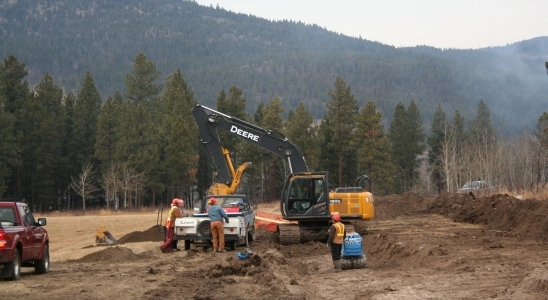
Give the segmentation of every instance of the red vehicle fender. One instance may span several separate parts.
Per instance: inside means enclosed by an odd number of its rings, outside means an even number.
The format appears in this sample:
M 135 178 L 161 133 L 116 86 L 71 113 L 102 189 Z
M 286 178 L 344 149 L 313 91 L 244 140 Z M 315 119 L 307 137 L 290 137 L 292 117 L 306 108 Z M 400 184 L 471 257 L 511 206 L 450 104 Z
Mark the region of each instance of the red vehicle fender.
M 17 244 L 19 243 L 20 239 L 20 238 L 19 234 L 15 234 L 13 237 L 13 241 L 12 239 L 10 246 L 9 244 L 8 247 L 11 247 L 10 251 L 7 258 L 8 258 L 8 262 L 9 261 L 13 260 L 14 253 L 17 248 Z M 20 252 L 19 255 L 22 255 L 21 251 L 18 252 Z
M 46 245 L 49 245 L 49 238 L 47 233 L 45 233 L 43 238 L 42 243 L 41 249 L 37 259 L 42 259 L 44 250 Z

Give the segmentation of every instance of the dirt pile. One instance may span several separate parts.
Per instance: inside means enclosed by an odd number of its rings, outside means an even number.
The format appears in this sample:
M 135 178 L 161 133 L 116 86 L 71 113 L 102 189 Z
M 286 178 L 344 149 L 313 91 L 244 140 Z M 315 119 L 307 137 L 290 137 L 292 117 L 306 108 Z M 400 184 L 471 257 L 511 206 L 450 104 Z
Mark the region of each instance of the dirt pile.
M 156 225 L 144 231 L 135 231 L 128 234 L 124 236 L 118 240 L 118 244 L 132 243 L 139 242 L 155 241 L 162 242 L 164 241 L 164 227 L 160 225 Z
M 498 194 L 482 197 L 476 197 L 473 193 L 465 194 L 443 194 L 438 196 L 426 195 L 421 195 L 413 193 L 406 193 L 402 195 L 389 195 L 375 199 L 375 220 L 387 220 L 406 215 L 437 214 L 448 217 L 457 222 L 486 225 L 489 229 L 504 231 L 508 234 L 531 237 L 541 239 L 548 239 L 548 200 L 527 199 L 521 200 L 505 194 Z M 361 234 L 367 234 L 366 230 L 362 230 Z
M 118 262 L 131 261 L 139 259 L 140 257 L 134 253 L 131 249 L 125 247 L 117 246 L 113 246 L 104 249 L 100 251 L 92 253 L 81 258 L 76 262 L 90 263 L 97 262 Z
M 459 194 L 443 195 L 436 198 L 428 207 L 428 212 L 444 215 L 457 222 L 462 222 L 486 225 L 488 229 L 493 229 L 507 232 L 512 235 L 532 237 L 546 240 L 548 237 L 548 201 L 544 200 L 528 199 L 520 200 L 505 194 L 498 194 L 487 197 L 477 198 L 471 193 L 469 194 Z

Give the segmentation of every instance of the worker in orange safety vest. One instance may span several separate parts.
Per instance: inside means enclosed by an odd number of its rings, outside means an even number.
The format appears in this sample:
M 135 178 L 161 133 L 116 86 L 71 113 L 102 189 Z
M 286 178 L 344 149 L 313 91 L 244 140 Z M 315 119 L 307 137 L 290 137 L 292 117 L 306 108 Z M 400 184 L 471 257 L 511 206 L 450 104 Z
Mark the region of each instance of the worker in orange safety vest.
M 332 217 L 333 223 L 330 227 L 329 231 L 329 235 L 327 244 L 330 248 L 335 272 L 341 271 L 341 255 L 342 247 L 344 240 L 346 236 L 345 225 L 341 221 L 340 214 L 333 214 Z
M 168 253 L 172 251 L 172 249 L 177 249 L 176 239 L 174 241 L 174 227 L 176 218 L 185 217 L 181 210 L 184 205 L 184 201 L 180 199 L 176 198 L 172 200 L 172 205 L 168 214 L 165 227 L 166 231 L 164 243 L 160 247 L 163 253 Z

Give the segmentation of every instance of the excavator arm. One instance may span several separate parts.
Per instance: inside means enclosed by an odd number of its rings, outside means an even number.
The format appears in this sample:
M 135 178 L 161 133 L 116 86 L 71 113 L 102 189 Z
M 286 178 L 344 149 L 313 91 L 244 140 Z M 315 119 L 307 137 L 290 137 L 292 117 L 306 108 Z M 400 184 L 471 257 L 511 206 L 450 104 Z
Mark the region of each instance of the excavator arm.
M 223 147 L 221 149 L 230 173 L 232 177 L 232 181 L 229 185 L 222 183 L 216 183 L 211 186 L 209 190 L 209 194 L 214 195 L 220 195 L 235 194 L 236 190 L 240 183 L 243 172 L 253 163 L 249 162 L 246 162 L 239 166 L 237 170 L 235 171 L 231 160 L 229 155 L 229 151 Z
M 299 149 L 283 136 L 262 128 L 250 123 L 222 113 L 207 107 L 198 104 L 193 108 L 192 113 L 198 125 L 202 143 L 204 144 L 214 163 L 219 176 L 225 185 L 230 185 L 233 177 L 231 171 L 233 168 L 229 159 L 225 159 L 224 149 L 218 135 L 218 129 L 222 130 L 279 156 L 288 164 L 290 173 L 303 172 L 307 172 L 307 168 L 304 157 Z

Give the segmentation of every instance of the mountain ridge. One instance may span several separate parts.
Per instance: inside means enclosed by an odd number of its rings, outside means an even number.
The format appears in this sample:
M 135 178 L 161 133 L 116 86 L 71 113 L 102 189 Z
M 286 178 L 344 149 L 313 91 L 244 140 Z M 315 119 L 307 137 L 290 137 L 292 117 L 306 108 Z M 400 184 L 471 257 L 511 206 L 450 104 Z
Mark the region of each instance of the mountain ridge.
M 199 5 L 192 1 L 158 0 L 129 1 L 65 1 L 45 0 L 38 3 L 28 0 L 0 0 L 0 55 L 4 58 L 11 54 L 27 65 L 30 85 L 36 85 L 47 72 L 67 91 L 78 92 L 86 71 L 90 71 L 103 99 L 125 89 L 124 78 L 131 71 L 133 58 L 141 51 L 155 63 L 164 77 L 180 69 L 199 102 L 213 107 L 219 91 L 235 85 L 242 89 L 248 101 L 248 109 L 251 113 L 258 105 L 278 95 L 288 111 L 302 101 L 316 118 L 322 118 L 325 112 L 324 103 L 329 101 L 327 91 L 332 88 L 336 77 L 341 75 L 362 107 L 370 99 L 383 111 L 385 119 L 390 119 L 396 104 L 413 100 L 417 103 L 424 121 L 428 124 L 438 102 L 450 118 L 457 109 L 469 120 L 474 117 L 478 101 L 484 101 L 490 108 L 494 124 L 504 132 L 518 134 L 534 125 L 544 108 L 542 104 L 548 94 L 548 85 L 544 63 L 548 55 L 548 37 L 539 37 L 502 46 L 473 50 L 441 49 L 425 46 L 398 48 L 329 31 L 316 25 L 293 21 L 270 21 L 257 17 Z

